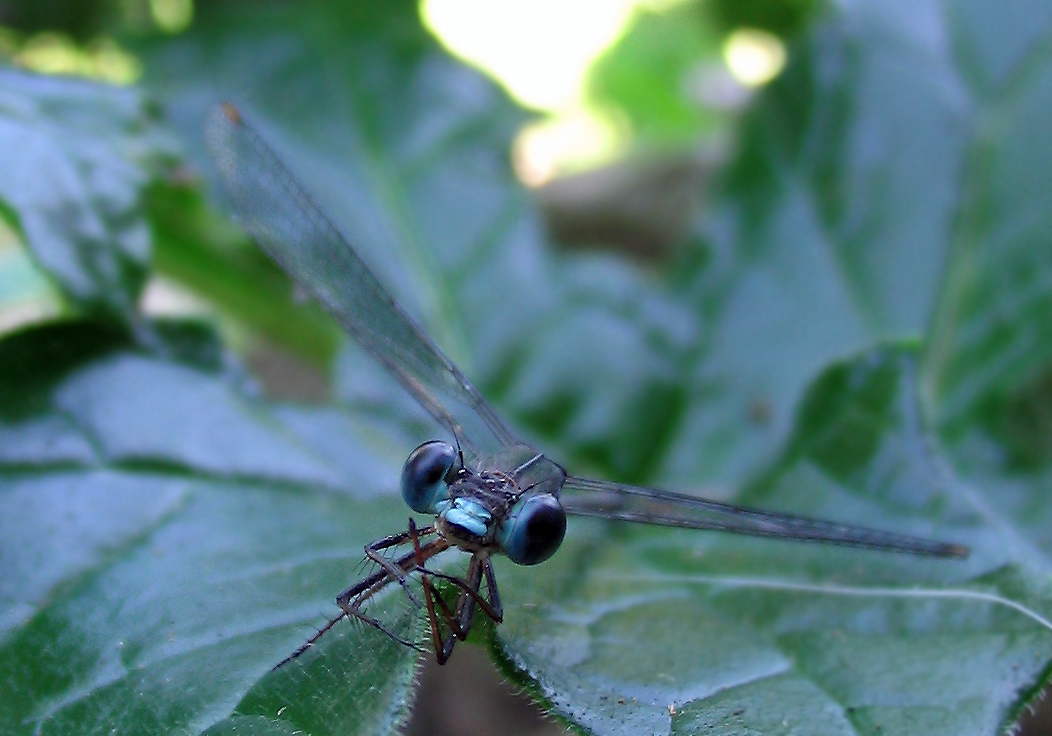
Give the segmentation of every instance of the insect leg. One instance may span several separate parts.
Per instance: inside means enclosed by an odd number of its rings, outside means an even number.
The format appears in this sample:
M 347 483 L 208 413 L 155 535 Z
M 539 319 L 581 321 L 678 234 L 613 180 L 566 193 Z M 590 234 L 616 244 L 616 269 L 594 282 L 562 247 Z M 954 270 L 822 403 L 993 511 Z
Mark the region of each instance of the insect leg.
M 365 555 L 398 581 L 406 595 L 417 607 L 421 605 L 409 588 L 406 582 L 406 571 L 401 568 L 400 561 L 394 563 L 381 554 L 381 551 L 391 547 L 400 545 L 412 540 L 435 533 L 435 526 L 430 526 L 417 530 L 414 522 L 410 517 L 407 531 L 392 535 L 373 542 L 364 547 Z M 349 600 L 354 594 L 348 595 L 350 589 L 339 597 Z

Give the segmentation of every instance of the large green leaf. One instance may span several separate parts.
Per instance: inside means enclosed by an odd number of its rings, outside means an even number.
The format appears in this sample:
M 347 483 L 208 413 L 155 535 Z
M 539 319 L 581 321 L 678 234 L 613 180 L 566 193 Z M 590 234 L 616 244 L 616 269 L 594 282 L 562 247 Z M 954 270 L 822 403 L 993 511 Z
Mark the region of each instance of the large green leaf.
M 316 593 L 343 588 L 356 565 L 363 545 L 406 517 L 401 504 L 378 492 L 392 484 L 396 463 L 382 460 L 411 440 L 385 441 L 384 433 L 362 433 L 363 422 L 342 426 L 344 434 L 358 427 L 360 443 L 347 442 L 338 466 L 295 428 L 305 424 L 334 426 L 324 411 L 277 413 L 236 388 L 237 381 L 206 362 L 162 360 L 136 350 L 114 331 L 74 322 L 16 335 L 0 343 L 0 456 L 4 481 L 0 497 L 0 559 L 4 559 L 0 640 L 5 698 L 0 706 L 0 729 L 7 733 L 165 733 L 177 730 L 235 729 L 266 721 L 282 709 L 281 723 L 313 733 L 343 733 L 350 718 L 365 732 L 389 731 L 400 716 L 416 659 L 415 652 L 361 629 L 339 632 L 326 641 L 326 658 L 267 677 L 268 670 L 308 634 L 303 624 L 325 608 Z M 207 345 L 191 334 L 173 345 L 172 355 L 207 352 Z M 319 677 L 339 680 L 323 692 L 314 690 Z
M 178 58 L 179 83 L 166 86 L 178 114 L 193 118 L 195 100 L 248 97 L 273 140 L 397 293 L 508 413 L 539 435 L 555 456 L 621 479 L 645 479 L 692 491 L 745 484 L 743 502 L 960 541 L 976 549 L 968 562 L 947 562 L 574 520 L 565 549 L 540 568 L 499 567 L 506 622 L 488 634 L 499 662 L 561 717 L 595 733 L 997 733 L 1033 701 L 1052 663 L 1047 420 L 1049 260 L 1039 237 L 1047 208 L 1040 180 L 1045 29 L 1038 4 L 916 7 L 906 18 L 882 6 L 851 8 L 815 32 L 790 70 L 746 124 L 740 157 L 697 252 L 664 285 L 608 260 L 548 256 L 524 198 L 513 188 L 501 151 L 516 115 L 496 92 L 424 39 L 410 14 L 324 17 L 318 7 L 202 20 L 194 34 L 155 50 L 154 63 Z M 269 675 L 350 579 L 363 542 L 404 527 L 406 512 L 378 490 L 393 487 L 400 456 L 425 434 L 401 397 L 348 353 L 340 372 L 343 403 L 371 410 L 277 408 L 257 399 L 200 334 L 160 330 L 165 350 L 147 352 L 86 324 L 17 335 L 3 343 L 0 415 L 0 557 L 3 561 L 0 724 L 9 732 L 202 731 L 341 733 L 389 732 L 405 706 L 413 656 L 371 630 L 341 625 L 295 663 Z
M 1041 677 L 1052 654 L 1047 582 L 1026 565 L 1006 563 L 998 532 L 977 520 L 969 489 L 945 465 L 922 424 L 916 393 L 917 367 L 915 350 L 884 348 L 830 367 L 809 391 L 794 426 L 793 443 L 766 478 L 751 487 L 745 498 L 766 508 L 788 507 L 817 516 L 862 519 L 873 525 L 966 540 L 977 548 L 969 563 L 951 563 L 666 531 L 627 535 L 609 528 L 603 545 L 595 537 L 575 538 L 538 584 L 529 571 L 502 570 L 520 606 L 499 630 L 499 651 L 511 669 L 529 677 L 557 709 L 596 733 L 647 732 L 692 733 L 719 726 L 726 733 L 856 733 L 994 733 Z

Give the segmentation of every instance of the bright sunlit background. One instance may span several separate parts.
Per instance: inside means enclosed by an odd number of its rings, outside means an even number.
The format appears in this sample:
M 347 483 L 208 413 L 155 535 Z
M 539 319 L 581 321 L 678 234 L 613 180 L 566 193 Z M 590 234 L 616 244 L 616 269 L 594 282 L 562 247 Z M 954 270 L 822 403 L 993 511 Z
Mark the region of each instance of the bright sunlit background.
M 516 172 L 523 183 L 536 188 L 562 175 L 598 168 L 637 152 L 687 151 L 719 138 L 749 98 L 750 89 L 774 79 L 785 63 L 786 50 L 779 36 L 750 26 L 765 25 L 763 17 L 744 17 L 738 0 L 419 0 L 422 22 L 452 53 L 483 71 L 504 87 L 513 98 L 538 116 L 518 134 L 511 152 Z M 179 34 L 191 29 L 198 11 L 193 0 L 116 0 L 107 19 L 68 35 L 41 21 L 41 12 L 22 7 L 41 30 L 19 32 L 0 27 L 0 57 L 40 73 L 84 76 L 119 84 L 134 84 L 143 72 L 135 52 L 122 47 L 121 37 L 144 33 Z M 9 280 L 0 279 L 0 301 L 11 307 L 4 313 L 18 324 L 51 313 L 61 301 L 44 279 L 30 279 L 31 263 L 13 231 L 0 229 L 0 263 Z M 153 312 L 197 312 L 199 307 L 179 299 L 176 286 L 156 281 L 145 296 L 145 307 Z M 779 5 L 787 7 L 809 0 L 786 0 Z M 779 3 L 759 5 L 765 13 Z M 0 331 L 11 327 L 0 319 Z
M 456 54 L 484 69 L 502 82 L 513 96 L 523 104 L 534 109 L 554 112 L 579 103 L 585 74 L 592 62 L 624 33 L 635 6 L 646 0 L 505 0 L 498 2 L 483 0 L 422 0 L 421 9 L 425 23 Z
M 538 120 L 524 129 L 515 144 L 514 157 L 519 176 L 527 185 L 540 185 L 561 174 L 593 168 L 616 160 L 635 148 L 680 147 L 710 131 L 748 99 L 749 89 L 769 82 L 785 64 L 786 49 L 778 35 L 748 27 L 750 18 L 733 17 L 745 7 L 731 0 L 437 0 L 419 0 L 423 22 L 451 52 L 493 77 L 522 105 L 539 113 Z M 0 29 L 0 51 L 18 64 L 45 73 L 77 74 L 126 84 L 135 81 L 141 72 L 137 59 L 108 37 L 79 43 L 56 33 L 42 33 L 15 40 Z M 194 0 L 132 0 L 122 5 L 129 27 L 149 26 L 167 34 L 178 34 L 194 23 Z M 788 3 L 760 5 L 764 13 Z
M 624 114 L 591 98 L 588 87 L 589 75 L 598 60 L 628 34 L 641 17 L 673 12 L 690 0 L 421 0 L 421 11 L 425 24 L 454 53 L 497 79 L 520 104 L 544 114 L 542 120 L 525 128 L 515 145 L 516 169 L 525 183 L 538 186 L 560 173 L 595 167 L 619 157 L 630 147 L 635 132 Z M 766 83 L 778 74 L 785 62 L 784 44 L 774 35 L 760 31 L 742 30 L 730 34 L 720 48 L 723 60 L 698 58 L 698 68 L 686 70 L 682 79 L 669 80 L 685 100 L 701 105 L 735 107 L 744 99 L 742 89 Z

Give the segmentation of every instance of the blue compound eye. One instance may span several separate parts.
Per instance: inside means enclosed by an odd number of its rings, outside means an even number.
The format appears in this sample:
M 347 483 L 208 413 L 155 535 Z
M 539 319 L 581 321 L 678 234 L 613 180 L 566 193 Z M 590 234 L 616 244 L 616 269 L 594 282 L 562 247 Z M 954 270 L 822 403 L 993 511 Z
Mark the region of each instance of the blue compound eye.
M 551 494 L 539 493 L 522 499 L 513 506 L 498 533 L 498 540 L 505 554 L 514 562 L 521 565 L 533 565 L 547 560 L 559 547 L 564 537 L 566 528 L 566 514 L 558 499 Z
M 448 488 L 447 477 L 458 457 L 456 449 L 447 442 L 433 440 L 420 445 L 411 453 L 404 466 L 401 477 L 401 491 L 404 500 L 413 510 L 422 513 L 435 513 L 434 504 L 446 497 Z

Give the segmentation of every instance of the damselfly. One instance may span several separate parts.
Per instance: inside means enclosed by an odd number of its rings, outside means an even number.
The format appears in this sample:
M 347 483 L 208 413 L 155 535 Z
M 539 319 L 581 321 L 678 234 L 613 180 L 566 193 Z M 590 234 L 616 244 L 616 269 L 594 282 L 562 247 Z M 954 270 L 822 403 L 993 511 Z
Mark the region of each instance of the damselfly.
M 546 456 L 518 440 L 471 383 L 391 297 L 342 234 L 236 108 L 222 104 L 211 113 L 207 126 L 207 139 L 241 222 L 267 253 L 304 289 L 325 307 L 363 347 L 447 430 L 453 442 L 434 440 L 411 452 L 401 474 L 401 495 L 413 511 L 434 517 L 433 523 L 419 529 L 411 519 L 407 530 L 367 544 L 364 554 L 378 566 L 376 571 L 342 592 L 336 600 L 341 611 L 279 666 L 301 654 L 344 617 L 355 617 L 408 646 L 419 647 L 362 609 L 364 605 L 386 587 L 399 584 L 414 604 L 426 606 L 433 648 L 439 663 L 445 663 L 457 641 L 466 638 L 477 608 L 498 624 L 504 616 L 491 557 L 501 553 L 519 565 L 540 564 L 556 552 L 564 538 L 567 513 L 650 524 L 741 533 L 954 559 L 968 554 L 964 546 L 854 526 L 744 508 L 671 492 L 573 476 Z M 454 547 L 470 555 L 465 575 L 452 575 L 429 566 L 437 554 Z M 410 579 L 419 580 L 423 603 L 407 584 Z M 456 595 L 448 601 L 439 588 L 453 589 Z M 392 550 L 405 547 L 401 555 L 389 556 Z

